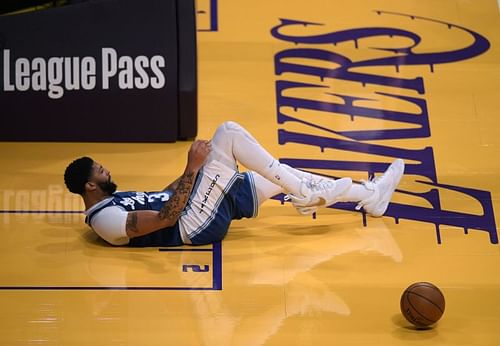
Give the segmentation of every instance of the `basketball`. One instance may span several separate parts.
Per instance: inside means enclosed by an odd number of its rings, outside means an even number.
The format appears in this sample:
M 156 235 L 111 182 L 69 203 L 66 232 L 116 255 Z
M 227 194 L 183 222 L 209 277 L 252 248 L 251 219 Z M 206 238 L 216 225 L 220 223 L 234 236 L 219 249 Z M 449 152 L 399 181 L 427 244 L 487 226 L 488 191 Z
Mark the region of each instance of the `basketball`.
M 431 283 L 427 282 L 418 282 L 409 286 L 403 293 L 401 297 L 400 306 L 402 314 L 412 324 L 419 328 L 427 327 L 432 325 L 438 321 L 443 315 L 445 308 L 445 299 L 443 294 L 438 287 Z

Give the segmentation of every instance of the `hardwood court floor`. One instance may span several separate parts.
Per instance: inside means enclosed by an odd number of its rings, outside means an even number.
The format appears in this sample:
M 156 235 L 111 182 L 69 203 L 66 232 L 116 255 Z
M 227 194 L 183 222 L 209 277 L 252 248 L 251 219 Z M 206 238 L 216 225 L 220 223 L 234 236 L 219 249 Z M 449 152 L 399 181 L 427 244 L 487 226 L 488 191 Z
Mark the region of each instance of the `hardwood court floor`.
M 404 157 L 408 168 L 386 217 L 366 220 L 348 204 L 320 211 L 315 219 L 298 215 L 293 208 L 276 200 L 266 202 L 255 219 L 235 222 L 223 244 L 193 249 L 134 249 L 109 247 L 84 225 L 81 201 L 64 190 L 62 171 L 73 158 L 88 154 L 109 168 L 121 190 L 159 190 L 181 173 L 190 141 L 165 144 L 69 143 L 0 143 L 0 239 L 0 345 L 498 345 L 500 341 L 500 261 L 496 216 L 499 211 L 500 142 L 498 112 L 500 105 L 500 27 L 498 3 L 493 0 L 322 1 L 258 0 L 250 1 L 199 1 L 199 138 L 209 138 L 219 123 L 231 119 L 244 125 L 273 155 L 296 167 L 332 176 L 351 176 L 357 181 L 368 178 L 368 171 L 377 173 L 395 157 Z M 415 330 L 400 315 L 399 300 L 404 288 L 417 281 L 431 281 L 442 289 L 447 303 L 444 317 L 430 330 Z M 303 22 L 323 24 L 304 26 Z

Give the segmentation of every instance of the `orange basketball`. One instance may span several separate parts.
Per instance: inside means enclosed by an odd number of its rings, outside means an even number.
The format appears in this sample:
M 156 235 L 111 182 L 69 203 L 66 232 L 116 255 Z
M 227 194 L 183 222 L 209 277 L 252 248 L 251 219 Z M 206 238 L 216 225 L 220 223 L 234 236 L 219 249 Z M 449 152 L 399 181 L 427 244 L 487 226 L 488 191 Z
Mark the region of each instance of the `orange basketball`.
M 409 286 L 402 294 L 400 304 L 401 311 L 405 318 L 411 323 L 420 328 L 427 327 L 437 322 L 443 314 L 445 309 L 445 299 L 440 289 L 431 283 L 427 282 L 418 282 Z

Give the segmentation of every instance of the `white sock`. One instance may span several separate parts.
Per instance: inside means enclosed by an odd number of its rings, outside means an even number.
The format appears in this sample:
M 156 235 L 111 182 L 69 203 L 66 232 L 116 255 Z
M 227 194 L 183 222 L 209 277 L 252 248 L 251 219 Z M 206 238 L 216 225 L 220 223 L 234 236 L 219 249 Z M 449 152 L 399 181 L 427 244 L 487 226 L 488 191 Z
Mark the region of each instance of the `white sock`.
M 255 172 L 250 172 L 253 176 L 257 195 L 258 205 L 260 206 L 263 202 L 276 195 L 283 192 L 283 188 L 273 183 Z
M 291 173 L 263 148 L 255 139 L 252 135 L 238 124 L 234 122 L 229 121 L 224 123 L 217 129 L 212 141 L 213 149 L 214 153 L 213 158 L 219 158 L 225 161 L 230 161 L 235 159 L 247 168 L 256 172 L 273 183 L 280 186 L 286 191 L 295 195 L 300 196 L 301 181 L 298 177 Z
M 361 184 L 357 184 L 353 183 L 351 187 L 346 193 L 341 196 L 340 197 L 339 201 L 344 202 L 359 202 L 369 197 L 373 194 L 374 191 L 367 189 L 365 185 Z
M 306 178 L 307 179 L 311 177 L 312 177 L 313 174 L 306 172 L 300 170 L 292 167 L 286 164 L 282 164 L 284 163 L 280 164 L 290 173 L 294 175 L 300 179 Z

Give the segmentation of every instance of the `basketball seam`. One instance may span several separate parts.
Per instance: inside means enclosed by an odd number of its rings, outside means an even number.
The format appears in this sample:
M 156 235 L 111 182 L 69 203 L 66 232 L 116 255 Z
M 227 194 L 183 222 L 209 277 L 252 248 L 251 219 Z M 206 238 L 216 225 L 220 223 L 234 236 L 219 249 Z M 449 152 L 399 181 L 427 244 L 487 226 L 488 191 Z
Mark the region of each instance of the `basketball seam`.
M 405 299 L 406 298 L 407 303 L 412 309 L 418 313 L 418 311 L 414 308 L 409 299 L 408 291 L 407 293 L 405 290 L 404 295 Z M 413 317 L 410 313 L 409 317 L 406 313 L 405 315 L 406 317 L 411 319 L 413 324 L 418 324 L 418 323 Z
M 424 299 L 433 305 L 442 313 L 444 313 L 444 310 L 443 310 L 436 304 L 432 301 L 430 300 L 426 297 L 421 295 L 421 294 L 411 291 L 407 292 L 410 293 L 417 295 L 418 297 L 419 295 L 419 297 Z
M 416 309 L 416 308 L 411 302 L 409 298 L 409 293 L 413 293 L 411 292 L 406 292 L 406 296 L 408 304 L 410 305 L 414 312 L 415 312 L 419 315 L 424 319 L 432 323 L 433 323 L 437 322 L 432 320 L 426 317 Z M 418 323 L 418 321 L 413 321 L 416 323 Z

